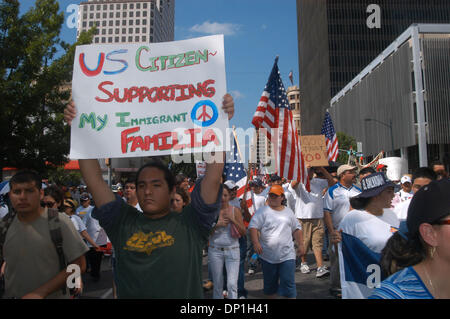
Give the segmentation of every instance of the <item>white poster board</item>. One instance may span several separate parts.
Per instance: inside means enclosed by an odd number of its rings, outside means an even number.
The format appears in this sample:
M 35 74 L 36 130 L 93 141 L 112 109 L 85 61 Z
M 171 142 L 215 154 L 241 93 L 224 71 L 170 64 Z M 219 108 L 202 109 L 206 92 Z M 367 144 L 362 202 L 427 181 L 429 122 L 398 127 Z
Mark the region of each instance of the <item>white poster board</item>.
M 225 65 L 223 35 L 217 35 L 187 40 L 161 43 L 138 44 L 83 45 L 76 48 L 72 86 L 72 94 L 77 110 L 77 117 L 72 121 L 70 159 L 134 157 L 218 151 L 225 149 L 225 130 L 228 126 L 228 120 L 222 109 L 222 101 L 226 91 Z

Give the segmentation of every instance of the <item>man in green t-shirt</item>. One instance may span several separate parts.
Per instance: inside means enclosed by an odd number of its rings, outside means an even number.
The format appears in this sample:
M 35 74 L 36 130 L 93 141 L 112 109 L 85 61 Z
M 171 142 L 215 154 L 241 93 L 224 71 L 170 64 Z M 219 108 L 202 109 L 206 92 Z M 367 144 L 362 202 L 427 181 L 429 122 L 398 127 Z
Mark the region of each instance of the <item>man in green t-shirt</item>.
M 175 213 L 170 210 L 171 197 L 175 189 L 174 177 L 165 165 L 157 160 L 152 160 L 138 170 L 136 181 L 138 201 L 143 213 L 126 203 L 114 194 L 103 180 L 98 159 L 78 160 L 83 178 L 91 193 L 96 204 L 93 215 L 105 230 L 113 245 L 116 255 L 116 270 L 117 294 L 119 298 L 203 298 L 201 269 L 202 263 L 202 249 L 206 243 L 210 232 L 218 217 L 221 199 L 221 179 L 224 163 L 224 154 L 222 154 L 220 163 L 207 164 L 205 176 L 197 184 L 191 196 L 191 203 L 183 209 L 182 213 Z M 228 93 L 223 100 L 223 109 L 230 119 L 234 113 L 234 100 Z M 65 110 L 65 120 L 70 124 L 76 113 L 75 107 L 72 102 Z

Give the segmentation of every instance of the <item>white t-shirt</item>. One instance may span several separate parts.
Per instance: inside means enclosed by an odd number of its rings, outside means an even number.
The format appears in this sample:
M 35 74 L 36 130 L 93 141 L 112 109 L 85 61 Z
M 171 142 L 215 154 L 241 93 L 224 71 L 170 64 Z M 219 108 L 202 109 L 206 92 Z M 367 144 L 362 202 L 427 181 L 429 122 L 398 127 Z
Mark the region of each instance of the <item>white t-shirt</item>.
M 394 212 L 389 209 L 384 209 L 383 215 L 379 216 L 372 215 L 366 211 L 358 210 L 353 210 L 344 216 L 338 228 L 345 233 L 356 237 L 360 240 L 371 250 L 376 253 L 380 253 L 393 233 L 392 227 L 398 228 L 400 223 Z M 341 284 L 343 299 L 357 299 L 366 298 L 371 294 L 372 290 L 366 285 L 362 285 L 355 282 L 345 280 L 345 268 L 342 253 L 342 244 L 338 243 Z M 371 275 L 368 272 L 367 276 Z
M 86 230 L 89 235 L 97 245 L 101 246 L 107 244 L 108 240 L 106 233 L 102 227 L 99 224 L 98 220 L 92 217 L 92 210 L 90 210 L 85 216 L 84 221 L 86 225 Z M 89 244 L 91 243 L 87 243 L 88 247 L 93 247 Z
M 348 189 L 338 182 L 338 183 L 330 187 L 324 198 L 324 210 L 330 212 L 331 214 L 333 226 L 336 229 L 343 218 L 350 210 L 350 204 L 349 199 L 361 193 L 360 189 L 354 185 Z
M 403 221 L 407 219 L 408 209 L 412 198 L 409 199 L 399 203 L 395 206 L 393 210 L 397 217 L 400 221 Z
M 293 232 L 297 229 L 301 230 L 301 226 L 294 214 L 292 210 L 287 207 L 280 211 L 273 210 L 270 206 L 265 206 L 257 210 L 250 222 L 249 229 L 252 228 L 259 230 L 261 235 L 259 239 L 262 249 L 262 253 L 260 257 L 269 263 L 276 264 L 296 258 L 295 250 L 293 240 Z
M 405 192 L 403 189 L 401 190 L 396 194 L 399 194 L 401 202 L 405 201 L 411 198 L 412 198 L 413 194 L 412 192 Z
M 266 196 L 262 194 L 263 193 L 257 194 L 253 193 L 253 197 L 255 210 L 256 211 L 260 208 L 266 205 Z
M 294 189 L 289 185 L 289 191 L 296 197 L 296 201 L 295 212 L 297 218 L 302 219 L 318 219 L 323 218 L 323 198 L 322 194 L 324 189 L 328 187 L 328 183 L 325 179 L 314 178 L 310 180 L 311 193 L 307 191 L 305 186 L 301 183 Z
M 87 229 L 84 223 L 79 216 L 75 215 L 70 215 L 72 216 L 68 216 L 71 220 L 74 225 L 75 229 L 80 233 Z
M 86 208 L 81 205 L 76 210 L 76 214 L 80 217 L 82 221 L 86 224 L 86 216 L 91 213 L 91 212 L 93 209 L 95 207 L 90 205 L 87 207 Z

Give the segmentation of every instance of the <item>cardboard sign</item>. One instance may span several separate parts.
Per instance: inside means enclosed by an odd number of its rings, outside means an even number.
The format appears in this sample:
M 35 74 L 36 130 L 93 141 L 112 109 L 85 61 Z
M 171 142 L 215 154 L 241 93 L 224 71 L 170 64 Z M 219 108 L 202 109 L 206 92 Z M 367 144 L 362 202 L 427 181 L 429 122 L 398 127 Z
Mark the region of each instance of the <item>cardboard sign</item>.
M 72 86 L 72 94 L 77 110 L 77 116 L 72 123 L 70 159 L 138 157 L 146 156 L 219 151 L 224 149 L 228 119 L 222 109 L 223 96 L 227 93 L 226 86 L 223 35 L 218 35 L 187 40 L 161 43 L 93 45 L 83 45 L 76 48 Z
M 326 144 L 324 135 L 309 135 L 300 137 L 301 145 L 301 149 L 305 161 L 307 166 L 312 166 L 310 167 L 319 166 L 329 166 L 327 154 Z

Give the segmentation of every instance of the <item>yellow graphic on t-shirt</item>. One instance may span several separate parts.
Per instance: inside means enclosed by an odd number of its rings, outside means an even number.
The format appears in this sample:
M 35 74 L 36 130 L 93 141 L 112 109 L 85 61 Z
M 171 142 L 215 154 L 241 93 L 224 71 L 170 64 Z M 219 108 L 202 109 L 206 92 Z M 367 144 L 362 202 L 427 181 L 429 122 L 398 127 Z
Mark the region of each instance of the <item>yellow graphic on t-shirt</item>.
M 174 244 L 175 240 L 171 235 L 167 235 L 165 231 L 158 231 L 154 233 L 152 232 L 146 234 L 140 231 L 140 232 L 134 234 L 127 240 L 125 250 L 148 253 L 146 254 L 150 255 L 154 249 L 171 246 Z

